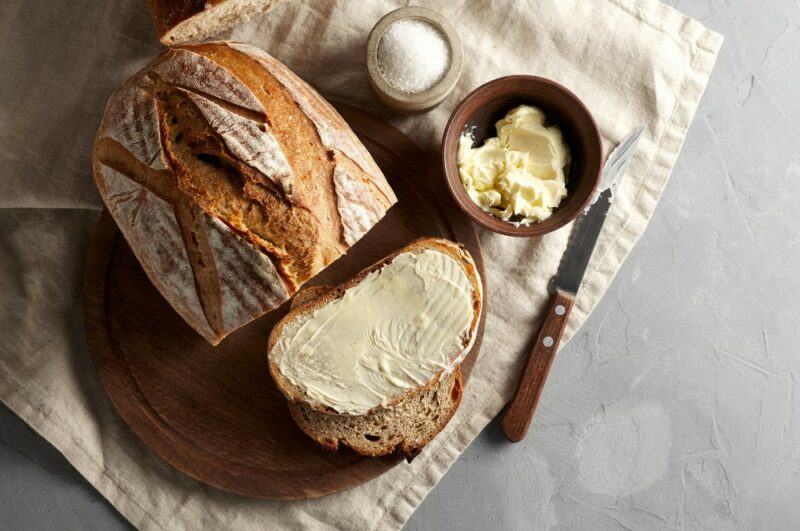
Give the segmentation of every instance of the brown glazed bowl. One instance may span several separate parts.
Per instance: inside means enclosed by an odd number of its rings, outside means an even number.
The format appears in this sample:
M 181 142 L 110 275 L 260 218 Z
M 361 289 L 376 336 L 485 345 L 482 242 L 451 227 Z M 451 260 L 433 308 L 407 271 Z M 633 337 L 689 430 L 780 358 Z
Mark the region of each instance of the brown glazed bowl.
M 492 231 L 507 235 L 525 237 L 538 237 L 562 227 L 577 217 L 590 203 L 599 181 L 602 164 L 602 145 L 600 135 L 594 120 L 585 105 L 568 89 L 550 80 L 534 76 L 514 75 L 493 80 L 475 89 L 461 101 L 452 114 L 445 129 L 442 144 L 442 161 L 448 187 L 457 204 L 475 222 Z M 459 139 L 465 131 L 473 128 L 474 146 L 482 145 L 486 138 L 498 136 L 494 124 L 515 107 L 524 104 L 532 105 L 541 109 L 547 117 L 548 122 L 559 127 L 571 152 L 571 161 L 567 178 L 568 194 L 547 220 L 517 227 L 482 210 L 468 195 L 459 176 L 457 155 Z

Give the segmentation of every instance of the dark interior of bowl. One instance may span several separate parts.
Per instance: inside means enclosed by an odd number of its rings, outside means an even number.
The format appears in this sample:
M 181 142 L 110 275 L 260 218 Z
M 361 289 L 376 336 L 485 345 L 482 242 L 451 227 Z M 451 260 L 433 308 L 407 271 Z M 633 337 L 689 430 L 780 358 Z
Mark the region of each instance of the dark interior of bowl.
M 443 153 L 445 169 L 457 202 L 477 221 L 490 229 L 509 234 L 535 236 L 557 229 L 575 218 L 586 206 L 593 194 L 599 179 L 602 155 L 599 133 L 589 112 L 576 96 L 554 82 L 530 76 L 513 76 L 496 80 L 480 88 L 466 98 L 455 112 L 448 127 L 443 144 Z M 457 178 L 457 150 L 458 140 L 465 131 L 472 130 L 473 146 L 480 146 L 487 138 L 497 136 L 495 124 L 514 108 L 524 104 L 540 108 L 546 116 L 548 123 L 559 127 L 570 150 L 571 160 L 567 177 L 568 194 L 547 220 L 517 228 L 482 211 L 468 197 L 462 186 L 460 195 L 450 174 L 454 172 Z M 462 198 L 467 198 L 474 208 L 465 208 Z

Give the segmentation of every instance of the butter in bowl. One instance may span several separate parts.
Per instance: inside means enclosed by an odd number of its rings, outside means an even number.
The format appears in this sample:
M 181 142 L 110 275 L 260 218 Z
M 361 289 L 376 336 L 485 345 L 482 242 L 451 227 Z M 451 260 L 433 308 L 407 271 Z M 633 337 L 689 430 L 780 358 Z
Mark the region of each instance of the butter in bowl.
M 584 210 L 592 199 L 599 180 L 602 163 L 602 146 L 599 132 L 589 110 L 571 91 L 552 81 L 534 76 L 517 75 L 500 78 L 481 86 L 465 97 L 452 114 L 444 133 L 442 145 L 442 160 L 448 187 L 458 206 L 475 222 L 495 232 L 508 235 L 534 237 L 556 230 L 573 220 Z
M 517 226 L 543 221 L 549 217 L 567 195 L 566 178 L 569 169 L 570 151 L 558 126 L 546 124 L 547 117 L 539 108 L 521 104 L 496 123 L 497 136 L 486 139 L 480 147 L 472 147 L 474 142 L 470 133 L 466 130 L 459 139 L 458 158 L 459 176 L 470 198 L 486 212 Z

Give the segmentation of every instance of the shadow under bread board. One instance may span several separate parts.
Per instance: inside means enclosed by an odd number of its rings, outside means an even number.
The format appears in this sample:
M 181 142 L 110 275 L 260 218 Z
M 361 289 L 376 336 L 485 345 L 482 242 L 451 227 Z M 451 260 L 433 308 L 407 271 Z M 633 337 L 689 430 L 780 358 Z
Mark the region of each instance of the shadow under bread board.
M 84 283 L 85 332 L 99 377 L 120 416 L 147 447 L 173 466 L 201 482 L 244 496 L 272 499 L 312 498 L 338 492 L 374 478 L 401 462 L 398 457 L 366 458 L 346 449 L 331 453 L 317 446 L 294 425 L 284 398 L 269 375 L 266 347 L 271 328 L 288 310 L 289 302 L 231 334 L 214 348 L 180 318 L 151 284 L 108 212 L 104 212 L 95 230 L 87 258 Z M 484 272 L 480 244 L 472 223 L 460 212 L 446 192 L 439 164 L 397 129 L 364 111 L 345 105 L 335 105 L 380 165 L 399 200 L 382 220 L 342 257 L 304 286 L 335 286 L 402 246 L 421 236 L 438 236 L 462 243 L 471 253 L 482 276 Z M 483 331 L 482 319 L 473 350 L 462 366 L 465 383 L 478 355 Z

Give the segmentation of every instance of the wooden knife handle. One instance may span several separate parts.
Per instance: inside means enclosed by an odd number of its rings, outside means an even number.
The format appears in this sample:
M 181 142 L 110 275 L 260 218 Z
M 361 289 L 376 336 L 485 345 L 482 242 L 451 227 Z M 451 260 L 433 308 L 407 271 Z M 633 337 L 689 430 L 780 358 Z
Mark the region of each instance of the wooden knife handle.
M 557 289 L 551 298 L 549 306 L 537 336 L 536 341 L 523 370 L 515 393 L 502 415 L 500 426 L 510 442 L 519 442 L 526 436 L 536 407 L 569 317 L 575 298 L 572 294 Z

